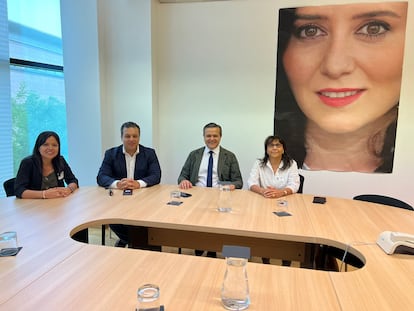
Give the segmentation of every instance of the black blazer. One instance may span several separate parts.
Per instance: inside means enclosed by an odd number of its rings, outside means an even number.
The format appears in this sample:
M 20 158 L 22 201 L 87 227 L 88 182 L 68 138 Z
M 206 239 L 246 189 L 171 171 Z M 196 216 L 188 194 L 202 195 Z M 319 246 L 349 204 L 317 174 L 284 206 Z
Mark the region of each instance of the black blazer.
M 21 161 L 19 169 L 16 177 L 15 184 L 15 193 L 16 197 L 21 198 L 22 194 L 25 190 L 41 190 L 42 180 L 42 169 L 33 156 L 28 156 Z M 65 159 L 61 155 L 60 159 L 60 163 L 59 167 L 53 167 L 57 177 L 59 187 L 64 187 L 66 181 L 66 184 L 75 183 L 78 185 L 78 180 L 73 173 L 71 169 Z
M 97 182 L 99 186 L 105 187 L 109 187 L 115 180 L 119 180 L 127 177 L 126 163 L 122 145 L 107 150 L 97 176 Z M 134 179 L 144 181 L 149 186 L 159 184 L 161 179 L 161 170 L 158 159 L 156 155 L 155 150 L 150 148 L 139 145 L 139 152 L 136 156 L 136 160 L 134 172 Z

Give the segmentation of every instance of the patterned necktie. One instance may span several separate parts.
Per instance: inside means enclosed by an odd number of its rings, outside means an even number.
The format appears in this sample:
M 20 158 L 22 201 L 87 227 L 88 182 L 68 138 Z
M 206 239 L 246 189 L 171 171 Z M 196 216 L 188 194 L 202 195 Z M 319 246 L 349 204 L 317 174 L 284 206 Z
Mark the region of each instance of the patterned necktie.
M 210 154 L 208 163 L 207 174 L 207 187 L 212 187 L 212 181 L 213 163 L 213 151 L 209 151 Z

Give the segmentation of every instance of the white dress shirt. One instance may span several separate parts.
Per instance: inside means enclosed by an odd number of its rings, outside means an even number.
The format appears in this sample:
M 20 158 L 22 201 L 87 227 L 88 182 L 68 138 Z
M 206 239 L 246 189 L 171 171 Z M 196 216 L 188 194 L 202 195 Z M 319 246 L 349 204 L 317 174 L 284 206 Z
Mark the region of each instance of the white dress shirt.
M 211 150 L 207 147 L 205 147 L 205 148 L 199 170 L 198 179 L 196 186 L 200 186 L 205 187 L 207 186 L 207 175 L 208 163 L 210 155 L 209 151 Z M 212 187 L 218 187 L 218 181 L 219 181 L 217 172 L 218 162 L 220 148 L 219 146 L 214 149 L 210 151 L 213 151 L 213 168 L 212 183 Z
M 261 160 L 256 160 L 251 170 L 250 175 L 248 181 L 248 190 L 254 185 L 264 188 L 271 187 L 278 189 L 290 188 L 294 194 L 298 191 L 300 185 L 300 181 L 298 169 L 296 161 L 292 160 L 293 161 L 290 167 L 284 170 L 281 170 L 283 164 L 282 160 L 276 172 L 274 172 L 271 165 L 269 161 L 267 162 L 265 166 L 261 166 Z
M 127 178 L 132 179 L 134 179 L 134 175 L 136 160 L 136 156 L 139 152 L 139 146 L 138 146 L 136 151 L 135 152 L 132 156 L 128 153 L 125 151 L 125 147 L 123 145 L 123 152 L 125 156 L 125 160 L 127 173 Z M 137 181 L 140 185 L 141 188 L 145 188 L 148 184 L 141 180 L 137 180 Z M 121 180 L 116 180 L 111 184 L 110 188 L 117 188 L 116 184 Z

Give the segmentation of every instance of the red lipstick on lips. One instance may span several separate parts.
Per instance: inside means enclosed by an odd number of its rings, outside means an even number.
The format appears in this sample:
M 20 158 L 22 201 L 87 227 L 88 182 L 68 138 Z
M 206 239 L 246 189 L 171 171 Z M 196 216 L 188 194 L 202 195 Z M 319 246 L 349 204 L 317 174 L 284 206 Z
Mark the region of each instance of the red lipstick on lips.
M 317 92 L 317 94 L 320 99 L 325 105 L 333 107 L 342 107 L 350 104 L 357 100 L 361 96 L 365 90 L 363 89 L 352 89 L 346 88 L 348 89 L 323 89 Z

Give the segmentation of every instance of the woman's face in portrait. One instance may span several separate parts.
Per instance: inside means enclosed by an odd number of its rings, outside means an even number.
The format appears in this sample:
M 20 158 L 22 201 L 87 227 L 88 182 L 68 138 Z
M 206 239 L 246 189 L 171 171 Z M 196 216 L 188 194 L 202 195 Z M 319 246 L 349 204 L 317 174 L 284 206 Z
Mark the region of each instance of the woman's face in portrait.
M 391 2 L 370 4 L 355 4 L 336 6 L 306 7 L 296 9 L 296 18 L 292 34 L 282 60 L 293 92 L 300 108 L 307 117 L 325 131 L 332 133 L 346 133 L 358 130 L 378 119 L 398 103 L 400 93 L 406 21 L 407 2 Z
M 58 154 L 59 150 L 59 145 L 55 137 L 53 136 L 49 136 L 46 140 L 39 148 L 39 152 L 42 158 L 43 159 L 53 160 Z

